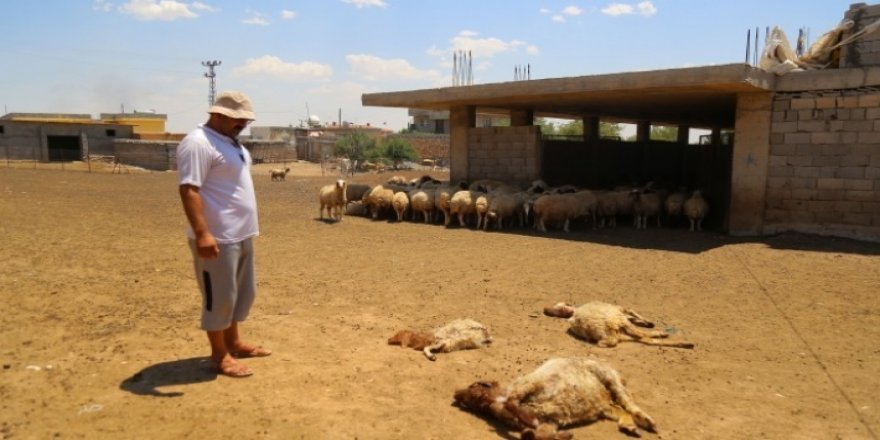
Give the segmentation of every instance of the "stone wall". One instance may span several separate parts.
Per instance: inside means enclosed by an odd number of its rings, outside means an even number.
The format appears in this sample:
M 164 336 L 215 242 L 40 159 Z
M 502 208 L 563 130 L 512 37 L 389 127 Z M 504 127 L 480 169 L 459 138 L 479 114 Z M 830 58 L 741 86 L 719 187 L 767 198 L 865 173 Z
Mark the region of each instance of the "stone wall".
M 788 230 L 880 241 L 880 92 L 875 87 L 849 90 L 790 93 L 776 93 L 773 103 L 764 233 L 769 234 Z
M 468 176 L 470 180 L 483 179 L 493 179 L 513 183 L 527 183 L 540 178 L 541 172 L 542 145 L 539 126 L 519 126 L 512 127 L 469 128 L 468 133 L 469 138 L 468 163 Z

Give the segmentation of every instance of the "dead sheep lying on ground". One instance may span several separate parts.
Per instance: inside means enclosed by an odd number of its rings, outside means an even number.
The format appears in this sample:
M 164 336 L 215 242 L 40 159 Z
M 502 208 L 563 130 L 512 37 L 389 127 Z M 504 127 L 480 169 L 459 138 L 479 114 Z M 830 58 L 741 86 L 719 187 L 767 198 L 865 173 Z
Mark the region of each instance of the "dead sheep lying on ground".
M 324 211 L 326 207 L 328 218 L 340 221 L 343 219 L 344 213 L 346 206 L 346 193 L 347 181 L 340 179 L 335 184 L 327 185 L 321 188 L 319 195 L 320 203 L 319 218 L 323 220 Z
M 656 424 L 650 416 L 637 406 L 626 388 L 618 372 L 608 365 L 588 358 L 555 358 L 547 361 L 534 371 L 504 386 L 495 381 L 477 381 L 467 388 L 454 391 L 454 401 L 462 408 L 493 417 L 522 432 L 522 439 L 570 439 L 574 436 L 569 432 L 558 430 L 567 426 L 583 424 L 603 419 L 616 421 L 620 430 L 630 435 L 638 436 L 638 427 L 656 433 Z
M 634 311 L 617 305 L 595 301 L 576 307 L 561 302 L 544 309 L 545 315 L 556 317 L 567 318 L 570 324 L 569 332 L 575 336 L 596 344 L 601 347 L 615 347 L 620 341 L 629 339 L 621 339 L 621 332 L 631 337 L 633 341 L 649 345 L 683 348 L 693 348 L 695 344 L 688 342 L 669 341 L 661 338 L 667 338 L 670 334 L 662 330 L 643 330 L 638 327 L 653 328 L 654 324 L 641 316 Z
M 282 169 L 274 169 L 270 170 L 271 180 L 274 181 L 284 181 L 286 177 L 286 175 L 290 172 L 290 168 L 289 168 Z
M 430 360 L 436 360 L 436 352 L 446 353 L 461 350 L 481 348 L 492 343 L 492 338 L 487 327 L 480 323 L 471 319 L 458 319 L 431 331 L 401 330 L 387 340 L 389 345 L 399 345 L 423 351 L 424 355 Z

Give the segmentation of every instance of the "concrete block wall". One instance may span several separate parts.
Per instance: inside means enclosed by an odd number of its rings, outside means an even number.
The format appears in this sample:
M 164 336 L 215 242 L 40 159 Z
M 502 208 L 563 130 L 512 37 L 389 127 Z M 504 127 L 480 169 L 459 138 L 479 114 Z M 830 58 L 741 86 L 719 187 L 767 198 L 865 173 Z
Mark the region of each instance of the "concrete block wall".
M 841 50 L 840 67 L 880 66 L 880 33 L 875 32 L 867 35 L 845 46 Z M 854 24 L 853 28 L 843 35 L 844 39 L 880 19 L 880 5 L 868 5 L 864 3 L 853 3 L 844 15 L 844 19 L 853 20 Z
M 773 101 L 764 228 L 765 233 L 793 231 L 848 237 L 880 242 L 880 90 L 867 88 L 850 90 L 776 94 Z
M 541 168 L 541 147 L 540 126 L 518 126 L 511 127 L 472 128 L 468 130 L 470 148 L 468 152 L 468 175 L 471 180 L 482 179 L 492 179 L 516 184 L 527 183 L 540 178 Z

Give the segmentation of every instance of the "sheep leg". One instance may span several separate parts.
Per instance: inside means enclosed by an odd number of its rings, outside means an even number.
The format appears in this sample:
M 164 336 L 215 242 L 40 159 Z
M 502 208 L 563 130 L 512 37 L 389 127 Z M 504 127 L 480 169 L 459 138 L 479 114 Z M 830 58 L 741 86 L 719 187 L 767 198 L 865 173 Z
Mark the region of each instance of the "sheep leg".
M 624 308 L 622 311 L 632 323 L 638 326 L 649 328 L 654 328 L 654 324 L 643 317 L 633 310 Z
M 436 356 L 434 352 L 438 352 L 442 351 L 445 346 L 445 342 L 438 342 L 431 345 L 427 346 L 422 350 L 427 359 L 432 361 L 436 361 Z
M 697 231 L 702 231 L 702 226 L 701 228 L 702 220 L 704 219 L 700 218 L 697 221 Z
M 689 218 L 690 224 L 690 232 L 694 232 L 695 230 L 695 222 L 693 218 Z
M 566 218 L 564 222 L 563 228 L 564 232 L 570 232 L 569 227 L 570 223 L 570 219 L 568 218 Z
M 652 418 L 639 407 L 635 403 L 628 391 L 625 387 L 619 374 L 614 370 L 608 367 L 598 364 L 589 367 L 591 372 L 605 387 L 611 394 L 613 402 L 629 415 L 623 421 L 623 425 L 621 425 L 621 418 L 617 419 L 622 430 L 624 426 L 631 426 L 630 420 L 634 421 L 637 426 L 652 432 L 656 432 L 656 424 Z M 637 431 L 632 433 L 636 435 Z M 631 428 L 635 431 L 635 427 Z
M 623 331 L 628 335 L 634 338 L 635 341 L 648 345 L 673 347 L 690 349 L 694 348 L 694 344 L 690 342 L 680 341 L 673 341 L 658 339 L 656 338 L 667 338 L 669 334 L 660 330 L 644 331 L 632 325 L 623 326 Z

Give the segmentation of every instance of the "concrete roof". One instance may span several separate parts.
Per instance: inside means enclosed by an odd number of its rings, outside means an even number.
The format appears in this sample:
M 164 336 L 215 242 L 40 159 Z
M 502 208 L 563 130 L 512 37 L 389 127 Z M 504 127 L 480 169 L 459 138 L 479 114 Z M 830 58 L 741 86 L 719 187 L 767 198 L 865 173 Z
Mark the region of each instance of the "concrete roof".
M 701 126 L 732 127 L 735 120 L 736 96 L 740 93 L 773 91 L 776 78 L 771 74 L 743 63 L 725 65 L 532 80 L 396 92 L 363 94 L 362 105 L 371 106 L 448 110 L 460 106 L 475 106 L 478 113 L 488 113 L 510 110 L 533 110 L 536 117 L 563 117 L 600 116 L 610 120 L 650 121 Z

